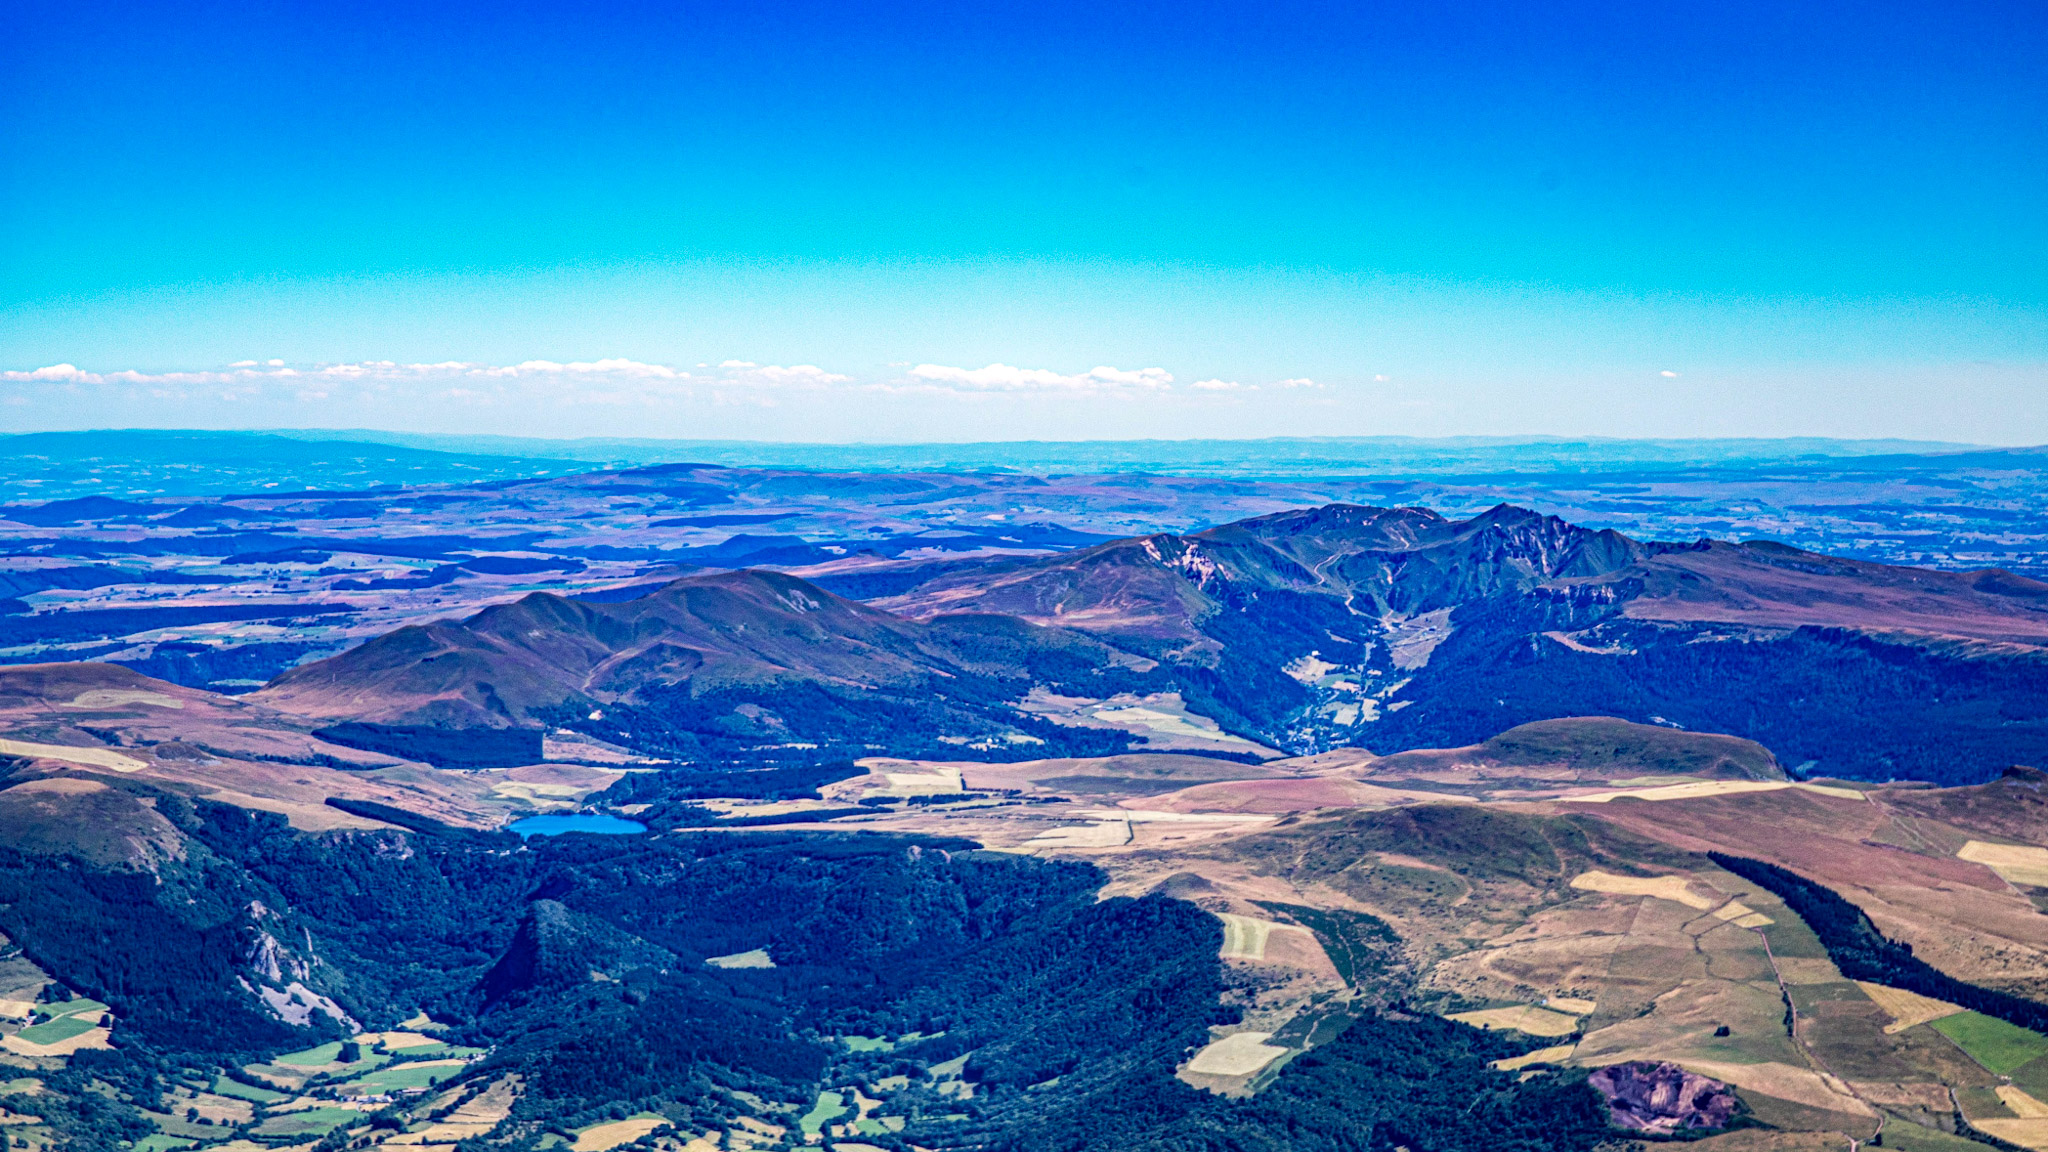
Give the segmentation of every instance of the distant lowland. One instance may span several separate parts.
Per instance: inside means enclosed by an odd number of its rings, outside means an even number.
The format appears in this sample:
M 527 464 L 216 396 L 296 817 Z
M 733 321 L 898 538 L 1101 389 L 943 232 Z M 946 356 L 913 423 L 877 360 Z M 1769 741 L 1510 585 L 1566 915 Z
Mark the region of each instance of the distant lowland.
M 1720 1152 L 1837 1147 L 2048 1147 L 2048 452 L 1915 443 L 1307 440 L 869 447 L 112 431 L 0 438 L 0 1136 L 32 1149 L 728 1150 L 1608 1150 L 1678 1137 Z

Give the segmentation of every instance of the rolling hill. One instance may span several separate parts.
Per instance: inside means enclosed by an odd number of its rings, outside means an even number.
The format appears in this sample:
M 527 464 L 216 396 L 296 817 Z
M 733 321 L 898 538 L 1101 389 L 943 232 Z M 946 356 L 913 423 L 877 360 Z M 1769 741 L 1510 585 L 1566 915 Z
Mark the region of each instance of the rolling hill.
M 622 604 L 592 604 L 540 592 L 460 621 L 402 628 L 338 656 L 291 670 L 251 698 L 282 711 L 334 721 L 321 734 L 336 742 L 440 763 L 515 764 L 539 760 L 541 730 L 550 725 L 568 726 L 636 749 L 682 759 L 788 749 L 873 750 L 978 745 L 984 750 L 1048 745 L 1103 752 L 1122 745 L 1116 733 L 1061 728 L 1009 706 L 1037 684 L 1093 695 L 1125 688 L 1136 660 L 1091 637 L 996 615 L 957 615 L 921 623 L 839 597 L 795 577 L 759 570 L 694 574 Z

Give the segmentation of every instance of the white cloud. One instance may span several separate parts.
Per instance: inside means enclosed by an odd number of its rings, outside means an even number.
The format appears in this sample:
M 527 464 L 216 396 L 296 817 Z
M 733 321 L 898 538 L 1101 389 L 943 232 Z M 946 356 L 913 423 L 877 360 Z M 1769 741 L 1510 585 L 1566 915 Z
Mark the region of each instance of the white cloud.
M 978 370 L 931 364 L 920 364 L 910 369 L 908 375 L 918 381 L 965 391 L 1010 392 L 1039 391 L 1088 391 L 1161 390 L 1171 385 L 1174 376 L 1159 367 L 1129 371 L 1103 365 L 1079 374 L 1063 374 L 1047 369 L 1029 369 L 994 363 Z
M 1319 386 L 1313 379 L 1305 378 L 1289 378 L 1277 382 L 1272 386 L 1282 388 L 1314 388 Z
M 820 386 L 849 382 L 851 377 L 826 371 L 814 365 L 803 364 L 790 366 L 764 365 L 742 361 L 725 361 L 720 367 L 726 370 L 728 380 L 776 386 Z
M 290 365 L 278 360 L 240 360 L 216 369 L 165 372 L 121 371 L 91 372 L 67 363 L 27 370 L 0 371 L 0 384 L 98 386 L 113 390 L 108 397 L 145 395 L 165 401 L 218 399 L 255 400 L 265 396 L 344 403 L 372 399 L 391 402 L 436 396 L 468 403 L 530 403 L 550 405 L 660 405 L 689 400 L 724 405 L 774 405 L 779 394 L 830 390 L 939 393 L 962 396 L 1025 395 L 1144 396 L 1170 392 L 1176 378 L 1162 367 L 1127 369 L 1102 365 L 1077 374 L 996 363 L 973 369 L 934 364 L 891 367 L 892 375 L 859 378 L 811 364 L 784 365 L 732 359 L 695 370 L 619 357 L 580 361 L 528 360 L 508 364 L 450 361 L 408 363 L 386 360 Z M 1256 390 L 1257 386 L 1221 379 L 1204 379 L 1185 386 L 1199 393 Z
M 1671 370 L 1661 370 L 1660 375 L 1665 378 L 1676 378 L 1680 375 L 1678 372 Z
M 65 363 L 24 371 L 10 371 L 0 374 L 0 379 L 17 382 L 51 382 L 100 383 L 103 379 L 97 374 L 85 372 L 70 364 Z

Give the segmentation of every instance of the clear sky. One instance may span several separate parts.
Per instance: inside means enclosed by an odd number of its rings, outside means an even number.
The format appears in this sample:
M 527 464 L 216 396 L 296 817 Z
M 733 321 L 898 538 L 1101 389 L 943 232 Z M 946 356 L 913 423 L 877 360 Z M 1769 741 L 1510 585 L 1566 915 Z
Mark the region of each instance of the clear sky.
M 0 0 L 0 430 L 113 425 L 377 427 L 434 431 L 848 439 L 1315 434 L 1894 435 L 2010 443 L 2048 441 L 2048 10 L 2034 0 L 2000 3 L 1529 2 L 1520 4 L 1068 3 L 120 3 Z

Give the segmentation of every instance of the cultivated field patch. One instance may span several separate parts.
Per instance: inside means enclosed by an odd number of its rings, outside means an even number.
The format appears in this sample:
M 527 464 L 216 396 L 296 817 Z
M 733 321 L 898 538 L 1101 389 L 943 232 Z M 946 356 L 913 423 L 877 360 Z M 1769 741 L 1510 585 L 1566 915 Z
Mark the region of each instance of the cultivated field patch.
M 578 1131 L 574 1143 L 570 1145 L 573 1152 L 601 1152 L 636 1141 L 669 1123 L 666 1118 L 654 1113 L 642 1113 L 625 1119 L 600 1124 Z
M 1026 843 L 1030 848 L 1107 848 L 1120 847 L 1131 842 L 1133 835 L 1129 821 L 1125 819 L 1099 820 L 1089 824 L 1060 826 L 1032 836 Z
M 1857 985 L 1874 1002 L 1893 1018 L 1893 1023 L 1883 1028 L 1886 1034 L 1896 1034 L 1914 1026 L 1961 1013 L 1964 1009 L 1956 1005 L 1908 991 L 1866 982 L 1858 981 Z
M 1952 1040 L 1966 1053 L 1991 1072 L 2001 1075 L 2009 1074 L 2023 1065 L 2048 1053 L 2048 1037 L 1977 1012 L 1965 1011 L 1932 1021 L 1930 1026 Z
M 387 1067 L 344 1082 L 345 1087 L 367 1093 L 379 1093 L 402 1089 L 430 1087 L 467 1065 L 465 1060 L 452 1059 L 408 1062 Z
M 212 1094 L 260 1104 L 270 1104 L 279 1102 L 289 1098 L 287 1094 L 246 1084 L 223 1077 L 216 1077 L 212 1089 Z
M 303 1050 L 278 1056 L 271 1061 L 272 1064 L 296 1067 L 317 1067 L 332 1064 L 337 1061 L 342 1045 L 339 1041 L 327 1043 Z
M 1994 1090 L 2004 1104 L 2017 1116 L 2024 1119 L 2048 1119 L 2048 1103 L 2044 1103 L 2018 1087 L 2009 1084 L 1996 1086 Z
M 1536 1064 L 1561 1063 L 1570 1057 L 1575 1048 L 1571 1043 L 1538 1049 L 1519 1056 L 1493 1061 L 1491 1066 L 1504 1071 L 1517 1071 Z
M 2048 1149 L 2048 1119 L 1995 1117 L 1997 1118 L 1970 1118 L 1972 1126 L 2007 1143 L 2023 1148 L 2038 1150 Z
M 1566 802 L 1581 803 L 1607 803 L 1622 799 L 1650 801 L 1684 800 L 1747 793 L 1776 791 L 1792 788 L 1848 799 L 1863 800 L 1866 794 L 1852 789 L 1797 782 L 1745 780 L 1713 780 L 1646 788 L 1609 791 L 1561 798 Z
M 105 768 L 124 773 L 138 772 L 148 766 L 144 761 L 105 749 L 84 748 L 5 739 L 0 739 L 0 754 L 25 757 L 57 760 L 81 766 Z
M 1530 1035 L 1549 1037 L 1568 1036 L 1579 1029 L 1579 1017 L 1533 1005 L 1522 1005 L 1511 1007 L 1479 1010 L 1452 1014 L 1447 1018 L 1486 1030 L 1501 1029 L 1520 1031 Z
M 1776 923 L 1772 918 L 1756 911 L 1739 901 L 1731 901 L 1711 913 L 1717 918 L 1744 928 L 1756 928 Z
M 744 952 L 721 956 L 707 958 L 705 963 L 710 966 L 725 969 L 768 969 L 776 967 L 766 948 L 758 948 Z
M 1807 1068 L 1776 1062 L 1749 1064 L 1705 1060 L 1683 1059 L 1678 1062 L 1687 1069 L 1731 1084 L 1739 1089 L 1825 1111 L 1874 1118 L 1877 1114 L 1873 1108 L 1851 1094 L 1845 1084 Z
M 1703 911 L 1713 907 L 1719 901 L 1694 892 L 1689 886 L 1687 878 L 1680 876 L 1631 877 L 1594 870 L 1582 874 L 1571 881 L 1571 886 L 1576 889 L 1620 895 L 1650 896 L 1679 903 Z
M 2002 878 L 2013 884 L 2037 887 L 2048 887 L 2048 849 L 2036 847 L 1998 844 L 1970 839 L 1956 854 L 1959 858 L 1989 867 Z
M 1287 1054 L 1290 1049 L 1265 1043 L 1273 1037 L 1271 1033 L 1250 1031 L 1230 1034 L 1203 1047 L 1185 1066 L 1184 1071 L 1205 1075 L 1224 1076 L 1249 1076 L 1258 1072 L 1276 1059 Z
M 315 1107 L 301 1111 L 272 1116 L 253 1130 L 257 1136 L 308 1136 L 322 1134 L 342 1126 L 363 1121 L 363 1113 L 357 1110 L 332 1107 Z
M 1267 957 L 1267 949 L 1274 933 L 1292 933 L 1312 937 L 1312 933 L 1303 928 L 1231 913 L 1218 913 L 1224 927 L 1223 940 L 1219 954 L 1222 958 L 1252 961 L 1264 961 Z
M 839 1092 L 825 1091 L 819 1094 L 812 1109 L 799 1119 L 799 1126 L 808 1140 L 822 1135 L 824 1127 L 848 1111 L 844 1097 Z

